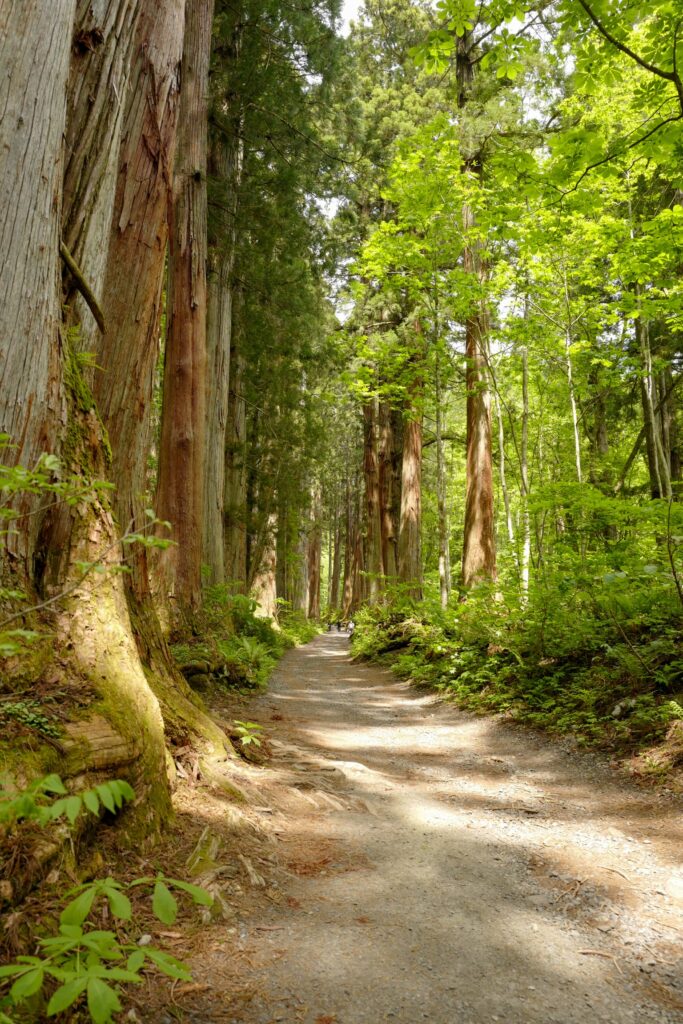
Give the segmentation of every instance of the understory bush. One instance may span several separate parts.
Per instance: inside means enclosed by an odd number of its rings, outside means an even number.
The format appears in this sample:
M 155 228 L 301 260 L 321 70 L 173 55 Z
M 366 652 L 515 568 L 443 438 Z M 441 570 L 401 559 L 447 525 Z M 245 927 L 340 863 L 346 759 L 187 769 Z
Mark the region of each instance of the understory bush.
M 621 751 L 634 750 L 660 742 L 674 722 L 683 719 L 683 610 L 662 526 L 658 551 L 647 550 L 638 538 L 604 545 L 592 554 L 558 542 L 546 557 L 526 595 L 520 589 L 514 566 L 503 567 L 502 578 L 494 585 L 480 586 L 442 611 L 432 587 L 421 604 L 397 601 L 362 610 L 358 616 L 352 651 L 358 656 L 390 663 L 397 674 L 419 685 L 433 687 L 466 708 L 478 712 L 501 712 L 518 721 L 553 732 L 574 734 L 580 743 L 597 744 Z
M 257 615 L 257 603 L 246 595 L 230 593 L 226 585 L 207 587 L 201 619 L 196 625 L 195 635 L 182 637 L 172 647 L 173 654 L 191 685 L 201 688 L 211 682 L 223 687 L 235 689 L 251 689 L 265 686 L 277 661 L 286 650 L 311 640 L 318 631 L 317 626 L 307 620 L 302 613 L 292 611 L 285 603 L 280 603 L 277 622 L 270 618 Z

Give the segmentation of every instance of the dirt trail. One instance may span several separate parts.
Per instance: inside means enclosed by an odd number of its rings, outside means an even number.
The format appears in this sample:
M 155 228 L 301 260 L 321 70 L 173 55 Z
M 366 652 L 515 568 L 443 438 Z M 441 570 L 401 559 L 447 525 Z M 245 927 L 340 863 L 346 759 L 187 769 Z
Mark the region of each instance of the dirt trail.
M 182 1018 L 191 1021 L 287 1022 L 311 1024 L 412 1024 L 424 1020 L 437 1024 L 556 1024 L 683 1022 L 683 884 L 680 804 L 625 784 L 590 756 L 569 752 L 534 735 L 488 719 L 475 718 L 412 689 L 380 668 L 350 662 L 346 637 L 330 633 L 283 658 L 268 693 L 248 703 L 248 717 L 265 724 L 273 740 L 273 759 L 256 773 L 261 796 L 260 827 L 275 841 L 263 847 L 264 864 L 275 881 L 262 883 L 253 876 L 253 903 L 217 942 L 215 925 L 205 948 L 194 959 L 195 976 L 214 986 L 229 957 L 243 987 L 243 1003 L 223 1004 L 223 1017 L 204 1010 Z

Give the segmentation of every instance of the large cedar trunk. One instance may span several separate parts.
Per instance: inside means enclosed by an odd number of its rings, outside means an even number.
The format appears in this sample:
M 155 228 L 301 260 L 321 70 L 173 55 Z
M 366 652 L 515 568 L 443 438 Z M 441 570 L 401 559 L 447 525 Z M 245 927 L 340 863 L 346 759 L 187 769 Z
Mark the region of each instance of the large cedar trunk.
M 141 4 L 135 0 L 78 0 L 69 83 L 62 217 L 62 239 L 78 266 L 87 269 L 87 282 L 101 305 L 109 254 L 108 244 L 114 210 L 121 140 L 125 122 L 131 65 Z M 80 332 L 75 342 L 82 351 L 97 352 L 100 345 L 99 329 L 89 307 L 76 291 L 71 276 L 65 272 L 66 301 L 74 306 L 72 318 L 80 323 Z M 118 325 L 109 322 L 109 332 L 118 330 Z
M 338 607 L 339 601 L 339 591 L 342 561 L 342 524 L 339 515 L 338 508 L 335 508 L 334 525 L 333 529 L 330 534 L 330 543 L 333 547 L 332 564 L 328 593 L 328 603 L 330 610 L 334 610 Z
M 380 425 L 379 464 L 380 521 L 381 529 L 382 561 L 385 578 L 389 582 L 394 582 L 398 573 L 398 554 L 397 550 L 398 532 L 397 524 L 398 520 L 397 511 L 400 515 L 400 487 L 402 452 L 402 430 L 398 431 L 398 437 L 395 428 L 396 413 L 385 403 L 381 403 L 379 413 Z
M 277 618 L 277 545 L 276 541 L 277 523 L 277 517 L 274 513 L 268 517 L 268 522 L 260 552 L 258 566 L 255 572 L 250 594 L 256 603 L 256 614 L 261 617 Z
M 464 586 L 468 587 L 481 580 L 496 579 L 496 563 L 490 394 L 487 375 L 488 312 L 483 300 L 473 299 L 473 308 L 466 320 L 467 455 L 466 464 L 466 491 L 463 554 L 461 577 Z M 465 272 L 471 276 L 476 287 L 482 287 L 486 274 L 479 241 L 472 237 L 475 224 L 474 210 L 466 202 L 462 214 L 465 243 L 463 264 Z M 467 104 L 474 79 L 474 67 L 470 31 L 458 39 L 457 54 L 458 105 L 462 108 Z M 482 153 L 467 153 L 463 170 L 480 179 L 482 172 Z
M 205 398 L 206 376 L 207 141 L 208 83 L 213 0 L 187 0 L 182 64 L 180 114 L 173 194 L 172 224 L 170 238 L 166 344 L 157 505 L 158 516 L 172 522 L 175 544 L 167 549 L 159 560 L 165 596 L 172 598 L 172 607 L 181 617 L 198 609 L 201 602 L 201 571 L 206 405 Z
M 9 435 L 15 447 L 2 453 L 2 458 L 33 469 L 42 452 L 55 452 L 64 422 L 63 394 L 60 389 L 60 302 L 59 279 L 60 201 L 62 181 L 62 145 L 66 119 L 66 90 L 75 0 L 6 0 L 0 8 L 0 64 L 3 79 L 0 124 L 0 319 L 0 431 Z M 15 567 L 26 580 L 31 577 L 39 524 L 38 516 L 31 516 L 7 539 L 8 549 L 21 560 Z M 27 494 L 17 504 L 19 512 L 34 512 L 41 499 Z
M 468 588 L 479 581 L 496 579 L 495 524 L 494 519 L 490 392 L 488 390 L 485 349 L 488 324 L 485 311 L 479 309 L 468 318 L 466 326 L 467 390 L 467 440 L 466 493 L 462 573 L 462 584 Z M 465 266 L 469 273 L 478 274 L 478 257 L 469 247 L 466 251 Z
M 203 562 L 208 569 L 210 583 L 224 583 L 226 578 L 224 534 L 225 472 L 225 446 L 228 421 L 232 323 L 233 289 L 232 277 L 235 254 L 237 200 L 243 161 L 243 142 L 239 111 L 230 110 L 229 104 L 235 100 L 218 99 L 215 124 L 210 132 L 208 166 L 208 174 L 217 198 L 210 208 L 208 241 L 209 250 L 207 312 L 206 444 L 204 470 Z M 243 24 L 237 17 L 229 52 L 221 55 L 223 73 L 227 63 L 238 58 Z
M 106 475 L 106 439 L 92 399 L 68 344 L 63 348 L 57 328 L 62 297 L 57 266 L 62 210 L 62 144 L 66 129 L 66 105 L 70 48 L 73 35 L 74 3 L 24 2 L 5 6 L 5 16 L 0 16 L 0 54 L 5 72 L 4 115 L 14 128 L 0 149 L 0 178 L 16 189 L 13 203 L 5 201 L 1 207 L 14 215 L 11 261 L 3 260 L 4 301 L 0 321 L 4 346 L 0 352 L 0 395 L 15 402 L 10 418 L 3 414 L 1 426 L 17 435 L 21 463 L 32 465 L 40 447 L 47 449 L 45 431 L 49 425 L 51 446 L 62 459 L 65 474 L 81 475 L 83 486 Z M 38 589 L 44 602 L 53 602 L 53 615 L 32 617 L 35 626 L 49 625 L 49 668 L 52 685 L 68 694 L 74 681 L 79 688 L 79 702 L 89 686 L 97 711 L 67 724 L 60 771 L 66 777 L 98 771 L 100 781 L 108 773 L 125 774 L 135 785 L 138 797 L 137 816 L 150 832 L 168 808 L 163 725 L 158 703 L 148 685 L 135 645 L 120 573 L 119 530 L 105 501 L 94 497 L 73 507 L 56 504 L 44 519 L 36 517 L 18 524 L 23 551 L 30 555 L 38 526 L 40 558 L 23 564 L 22 579 L 29 594 Z M 82 215 L 72 192 L 67 212 L 102 246 L 106 246 L 107 224 L 91 225 L 88 213 L 111 205 L 111 196 L 102 195 Z M 103 137 L 95 132 L 86 150 L 93 159 L 99 156 Z M 83 576 L 83 562 L 100 564 L 104 571 L 93 578 Z M 80 133 L 74 115 L 68 122 L 77 139 Z M 91 125 L 82 106 L 84 137 Z M 30 769 L 35 772 L 37 751 L 33 751 Z M 91 80 L 93 87 L 100 81 L 96 69 Z M 5 342 L 9 337 L 14 342 L 10 355 Z M 124 21 L 127 31 L 132 33 L 132 20 Z M 25 358 L 22 367 L 15 360 L 19 353 Z M 26 188 L 26 204 L 17 203 Z M 121 37 L 123 52 L 131 42 Z M 21 319 L 16 302 L 29 319 Z M 3 245 L 8 241 L 2 221 Z M 29 146 L 21 129 L 30 134 Z M 4 281 L 9 269 L 14 278 Z M 43 390 L 36 402 L 36 388 Z
M 366 571 L 369 575 L 368 582 L 368 596 L 370 604 L 375 604 L 379 601 L 382 590 L 382 577 L 384 572 L 382 554 L 382 539 L 380 497 L 380 482 L 378 458 L 376 401 L 365 402 L 363 409 L 364 435 L 364 468 L 366 507 Z
M 406 595 L 417 600 L 422 599 L 421 513 L 422 426 L 422 418 L 414 410 L 411 417 L 405 422 L 402 466 L 401 505 L 398 551 L 399 563 L 399 579 L 406 587 Z
M 315 521 L 309 537 L 308 550 L 308 618 L 315 620 L 320 619 L 321 575 L 322 534 L 319 521 Z
M 232 314 L 233 323 L 227 422 L 225 442 L 224 510 L 224 544 L 225 578 L 232 591 L 243 592 L 246 585 L 247 575 L 247 530 L 246 526 L 247 472 L 246 452 L 247 448 L 247 420 L 244 393 L 246 364 L 242 349 L 244 293 L 238 286 L 234 292 Z
M 171 188 L 178 107 L 179 65 L 182 46 L 184 0 L 145 0 L 140 6 L 130 61 L 129 88 L 120 94 L 125 100 L 117 174 L 111 181 L 113 200 L 103 187 L 110 179 L 102 179 L 93 212 L 95 228 L 108 206 L 112 211 L 111 231 L 99 245 L 108 253 L 100 301 L 107 329 L 98 346 L 94 390 L 99 412 L 110 437 L 112 458 L 110 475 L 115 484 L 114 502 L 121 529 L 143 527 L 148 499 L 148 462 L 152 438 L 154 376 L 159 354 L 162 288 L 167 239 L 167 214 Z M 162 634 L 150 589 L 148 551 L 142 544 L 127 549 L 125 586 L 138 649 L 163 709 L 168 739 L 184 740 L 189 730 L 206 738 L 220 752 L 226 738 L 196 706 L 193 695 L 173 663 Z M 72 165 L 72 175 L 75 181 L 87 179 L 87 169 L 100 163 L 99 148 L 109 144 L 105 118 L 99 115 L 90 133 L 91 149 L 80 148 L 82 170 Z M 64 223 L 79 223 L 84 253 L 88 253 L 94 228 L 89 218 L 73 211 Z M 97 50 L 89 59 L 97 61 L 108 82 L 111 61 L 104 61 Z M 83 265 L 90 276 L 89 263 Z

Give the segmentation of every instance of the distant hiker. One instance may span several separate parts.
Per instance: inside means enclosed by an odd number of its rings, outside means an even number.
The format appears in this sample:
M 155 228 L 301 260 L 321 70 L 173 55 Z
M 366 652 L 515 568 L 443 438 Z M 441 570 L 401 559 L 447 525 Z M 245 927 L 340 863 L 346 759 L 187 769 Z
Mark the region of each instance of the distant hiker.
M 341 627 L 342 625 L 341 620 L 337 620 L 336 626 L 337 630 L 337 632 L 340 632 L 341 631 Z
M 353 636 L 355 629 L 355 624 L 353 620 L 350 620 L 347 627 L 349 635 L 351 638 Z

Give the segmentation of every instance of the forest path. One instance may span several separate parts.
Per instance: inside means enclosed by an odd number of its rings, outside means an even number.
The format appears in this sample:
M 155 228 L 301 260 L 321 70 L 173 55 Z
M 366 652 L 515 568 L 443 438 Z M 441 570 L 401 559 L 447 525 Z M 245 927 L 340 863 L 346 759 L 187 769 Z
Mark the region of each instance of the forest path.
M 306 647 L 287 654 L 275 672 L 269 691 L 248 703 L 248 716 L 264 724 L 272 738 L 273 756 L 261 772 L 262 816 L 274 836 L 282 894 L 276 901 L 258 900 L 234 932 L 240 982 L 248 982 L 249 996 L 219 1020 L 258 1024 L 285 1022 L 312 1024 L 412 1024 L 424 1020 L 437 1024 L 578 1024 L 683 1021 L 683 884 L 680 804 L 622 782 L 591 756 L 570 752 L 533 734 L 490 719 L 474 717 L 402 683 L 384 669 L 351 662 L 345 635 L 325 634 Z M 216 950 L 196 957 L 194 968 L 209 983 L 226 955 Z M 192 1015 L 187 1020 L 216 1019 Z

